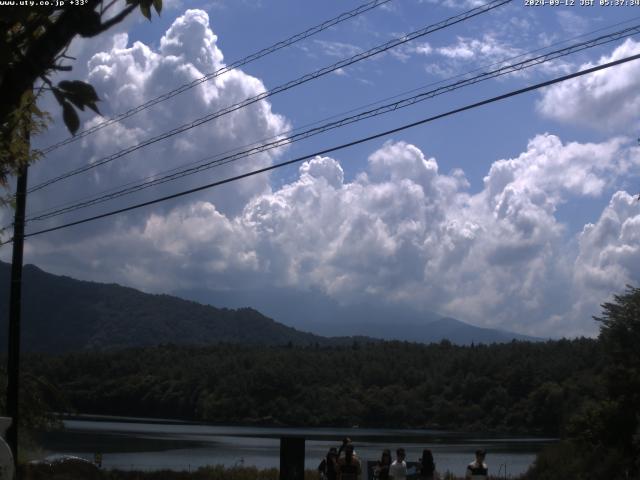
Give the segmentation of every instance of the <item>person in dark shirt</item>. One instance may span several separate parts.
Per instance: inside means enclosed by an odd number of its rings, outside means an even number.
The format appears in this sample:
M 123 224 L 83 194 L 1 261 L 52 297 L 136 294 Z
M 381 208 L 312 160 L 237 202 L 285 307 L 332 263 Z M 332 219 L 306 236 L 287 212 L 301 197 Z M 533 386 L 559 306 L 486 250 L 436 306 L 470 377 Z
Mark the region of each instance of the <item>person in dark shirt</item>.
M 337 480 L 359 480 L 362 470 L 360 461 L 354 453 L 354 449 L 353 445 L 349 443 L 344 448 L 345 456 L 338 458 L 337 465 Z
M 339 447 L 338 452 L 338 457 L 343 456 L 346 446 L 352 443 L 350 437 L 345 437 L 342 442 L 342 445 Z
M 321 478 L 328 480 L 336 480 L 337 476 L 337 460 L 338 456 L 336 447 L 331 447 L 328 452 L 325 458 L 321 462 L 318 468 Z
M 374 479 L 379 480 L 389 480 L 389 470 L 391 463 L 391 453 L 389 449 L 385 449 L 382 453 L 381 459 L 379 460 L 374 468 Z
M 418 473 L 421 480 L 434 480 L 436 475 L 435 468 L 435 464 L 432 452 L 428 449 L 424 449 L 422 455 L 421 459 L 419 460 Z

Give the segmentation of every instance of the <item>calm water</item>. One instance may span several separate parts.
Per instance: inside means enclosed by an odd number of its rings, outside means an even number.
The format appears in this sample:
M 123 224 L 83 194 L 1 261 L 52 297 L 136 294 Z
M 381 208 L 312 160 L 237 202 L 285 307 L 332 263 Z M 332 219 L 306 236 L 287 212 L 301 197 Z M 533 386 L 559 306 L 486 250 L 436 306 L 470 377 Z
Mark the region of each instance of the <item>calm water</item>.
M 537 452 L 553 439 L 484 436 L 429 430 L 368 429 L 278 428 L 216 426 L 173 421 L 108 417 L 83 417 L 64 421 L 65 431 L 44 435 L 41 442 L 50 458 L 60 455 L 75 455 L 91 460 L 96 452 L 103 453 L 103 468 L 153 470 L 166 468 L 176 470 L 194 470 L 201 466 L 219 464 L 230 466 L 242 464 L 266 468 L 279 466 L 279 437 L 303 435 L 306 439 L 306 468 L 315 469 L 330 446 L 338 446 L 343 437 L 350 436 L 356 447 L 356 453 L 364 460 L 376 460 L 382 449 L 404 447 L 407 452 L 407 460 L 414 461 L 420 456 L 423 448 L 432 448 L 439 472 L 450 471 L 463 476 L 465 467 L 473 458 L 473 452 L 478 448 L 484 448 L 488 451 L 487 462 L 493 474 L 504 474 L 505 466 L 509 477 L 524 472 L 533 461 Z

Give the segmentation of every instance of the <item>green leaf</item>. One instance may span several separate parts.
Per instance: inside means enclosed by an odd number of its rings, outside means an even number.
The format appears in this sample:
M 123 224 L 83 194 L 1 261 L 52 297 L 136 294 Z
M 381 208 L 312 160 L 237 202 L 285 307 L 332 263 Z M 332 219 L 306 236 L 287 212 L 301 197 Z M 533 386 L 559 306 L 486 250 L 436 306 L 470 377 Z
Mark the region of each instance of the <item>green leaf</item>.
M 141 2 L 140 7 L 141 13 L 149 20 L 151 20 L 151 15 L 150 6 L 144 2 Z
M 100 115 L 102 115 L 101 114 L 98 108 L 95 103 L 92 102 L 90 103 L 85 104 L 92 110 L 96 113 Z
M 73 94 L 65 93 L 65 99 L 69 101 L 77 108 L 82 111 L 84 111 L 84 107 L 85 105 L 81 99 L 77 96 Z
M 54 87 L 52 90 L 52 92 L 57 101 L 62 106 L 65 101 L 63 92 L 59 89 Z
M 77 80 L 72 81 L 62 81 L 58 83 L 58 87 L 74 95 L 80 99 L 85 105 L 91 102 L 99 101 L 99 97 L 97 95 L 93 86 L 87 83 Z
M 161 13 L 162 7 L 162 0 L 153 0 L 153 5 L 158 15 Z
M 80 122 L 77 113 L 71 104 L 67 102 L 62 103 L 63 111 L 63 119 L 68 129 L 74 136 L 79 128 Z

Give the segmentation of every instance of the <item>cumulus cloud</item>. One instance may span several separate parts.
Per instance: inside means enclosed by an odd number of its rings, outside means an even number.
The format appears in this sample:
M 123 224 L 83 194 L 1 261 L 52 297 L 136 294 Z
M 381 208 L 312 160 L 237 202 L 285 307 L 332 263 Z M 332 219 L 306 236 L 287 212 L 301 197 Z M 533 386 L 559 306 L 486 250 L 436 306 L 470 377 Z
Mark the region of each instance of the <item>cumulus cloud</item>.
M 106 246 L 129 260 L 121 263 L 99 262 L 93 273 L 157 292 L 185 288 L 233 289 L 263 286 L 319 290 L 342 303 L 377 301 L 438 311 L 486 326 L 501 327 L 539 335 L 570 335 L 594 331 L 590 315 L 597 312 L 593 299 L 601 301 L 629 281 L 639 278 L 639 208 L 626 193 L 618 192 L 595 226 L 587 226 L 579 238 L 580 250 L 577 258 L 566 248 L 571 242 L 565 227 L 556 217 L 556 206 L 574 198 L 603 195 L 612 178 L 627 170 L 629 155 L 639 157 L 622 138 L 598 144 L 563 143 L 558 137 L 546 134 L 534 137 L 520 156 L 493 162 L 480 191 L 473 194 L 462 170 L 441 173 L 437 160 L 406 142 L 388 142 L 368 156 L 367 168 L 348 181 L 337 158 L 317 157 L 300 165 L 297 179 L 278 188 L 252 197 L 238 214 L 223 214 L 213 202 L 199 201 L 176 207 L 166 214 L 151 214 L 141 225 L 125 227 L 115 234 L 61 248 L 41 239 L 40 252 L 104 259 Z
M 592 315 L 600 313 L 600 305 L 606 300 L 611 300 L 612 295 L 623 291 L 626 284 L 637 286 L 640 278 L 640 204 L 636 196 L 624 191 L 617 191 L 612 196 L 610 201 L 596 222 L 587 224 L 578 237 L 579 252 L 573 267 L 572 287 L 570 291 L 575 300 L 566 316 L 577 318 L 588 318 Z
M 224 59 L 206 12 L 195 9 L 186 11 L 173 22 L 161 38 L 157 50 L 140 41 L 130 43 L 127 33 L 115 33 L 96 53 L 83 46 L 84 58 L 77 60 L 73 78 L 84 77 L 93 85 L 101 98 L 100 109 L 107 116 L 114 115 L 223 67 Z M 62 203 L 225 152 L 260 139 L 272 137 L 291 127 L 285 118 L 273 112 L 268 101 L 262 101 L 116 160 L 81 177 L 76 177 L 33 195 L 29 202 L 32 213 L 51 206 L 51 197 Z M 117 151 L 267 90 L 262 81 L 237 69 L 207 82 L 121 122 L 103 129 L 69 146 L 58 149 L 30 171 L 32 185 L 60 173 L 98 160 Z M 242 161 L 183 179 L 173 184 L 141 192 L 135 200 L 141 200 L 201 184 L 212 178 L 222 178 L 234 173 L 270 164 L 279 151 L 256 155 Z M 237 187 L 238 196 L 202 194 L 200 198 L 215 202 L 218 209 L 228 212 L 241 209 L 244 203 L 255 194 L 269 189 L 268 176 L 244 182 Z M 46 136 L 38 140 L 40 145 L 46 145 L 68 133 L 57 123 Z M 99 123 L 102 117 L 84 117 L 86 128 Z M 57 111 L 55 104 L 48 110 Z
M 583 125 L 595 128 L 612 130 L 623 128 L 627 131 L 638 125 L 640 106 L 640 62 L 635 61 L 603 70 L 549 87 L 543 93 L 537 105 L 538 111 L 545 116 L 564 123 Z M 579 68 L 582 70 L 640 53 L 640 43 L 628 38 L 610 54 L 602 57 L 597 62 L 584 64 Z
M 612 196 L 611 200 L 595 224 L 590 223 L 585 226 L 579 237 L 579 255 L 576 261 L 575 279 L 577 284 L 586 289 L 593 290 L 607 290 L 614 291 L 622 285 L 636 282 L 640 275 L 640 204 L 637 197 L 623 191 L 618 191 Z
M 77 230 L 33 238 L 27 243 L 26 259 L 48 269 L 83 278 L 122 283 L 149 291 L 172 291 L 191 288 L 238 289 L 263 286 L 318 290 L 342 303 L 377 301 L 440 312 L 482 325 L 541 335 L 571 335 L 594 331 L 589 315 L 597 313 L 597 303 L 640 277 L 638 235 L 640 212 L 628 192 L 616 192 L 598 220 L 574 238 L 557 216 L 559 205 L 586 197 L 600 198 L 618 186 L 618 178 L 639 172 L 640 151 L 624 137 L 597 143 L 562 142 L 557 136 L 545 134 L 533 137 L 521 154 L 492 163 L 479 190 L 473 193 L 462 169 L 442 172 L 437 160 L 410 143 L 390 140 L 369 155 L 364 169 L 351 178 L 346 177 L 339 158 L 318 157 L 302 164 L 295 179 L 275 188 L 266 176 L 232 185 L 233 193 L 220 189 Z M 118 33 L 98 52 L 87 56 L 85 76 L 98 88 L 106 114 L 119 112 L 224 65 L 224 58 L 205 12 L 190 9 L 170 26 L 156 49 Z M 285 118 L 273 112 L 268 101 L 254 106 L 113 163 L 74 183 L 71 190 L 66 183 L 44 196 L 32 195 L 32 208 L 45 207 L 51 198 L 69 199 L 235 147 L 240 143 L 275 135 L 289 127 Z M 192 89 L 190 93 L 84 139 L 76 156 L 62 149 L 34 170 L 34 181 L 49 177 L 56 171 L 86 164 L 118 149 L 264 90 L 263 82 L 238 70 Z M 447 50 L 454 60 L 466 47 L 475 55 L 503 55 L 500 44 L 458 39 L 459 50 Z M 274 156 L 264 154 L 230 170 L 271 163 Z M 170 189 L 204 183 L 200 176 Z M 433 54 L 436 48 L 423 43 L 423 54 Z

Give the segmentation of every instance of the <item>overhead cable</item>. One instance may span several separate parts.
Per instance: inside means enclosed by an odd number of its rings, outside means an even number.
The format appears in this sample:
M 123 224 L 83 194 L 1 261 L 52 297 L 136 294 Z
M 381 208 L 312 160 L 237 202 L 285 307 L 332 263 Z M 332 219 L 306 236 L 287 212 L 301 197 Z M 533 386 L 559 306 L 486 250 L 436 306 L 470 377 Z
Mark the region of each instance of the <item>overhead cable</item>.
M 328 148 L 306 155 L 217 181 L 162 197 L 121 208 L 75 221 L 25 234 L 25 238 L 36 236 L 68 228 L 156 204 L 173 199 L 233 182 L 307 160 L 313 158 L 367 142 L 459 113 L 552 85 L 639 59 L 640 53 L 603 64 L 546 81 L 490 98 L 417 121 L 333 147 Z M 14 241 L 10 238 L 5 244 Z
M 121 121 L 149 108 L 176 96 L 212 79 L 227 73 L 231 71 L 312 36 L 338 24 L 357 16 L 391 1 L 392 0 L 372 0 L 322 23 L 290 37 L 233 62 L 219 69 L 180 86 L 113 117 L 102 121 L 97 124 L 61 141 L 40 150 L 45 155 L 62 146 L 76 141 L 105 127 Z
M 66 213 L 98 204 L 140 191 L 145 189 L 172 181 L 251 156 L 284 146 L 319 134 L 373 117 L 392 112 L 458 89 L 494 78 L 517 72 L 552 61 L 559 58 L 640 33 L 640 24 L 634 26 L 560 49 L 519 62 L 505 66 L 425 92 L 384 105 L 288 136 L 225 156 L 211 156 L 214 160 L 204 163 L 202 159 L 197 165 L 188 168 L 176 169 L 165 175 L 133 185 L 128 185 L 118 190 L 62 207 L 51 209 L 43 213 L 29 217 L 26 221 L 30 222 L 49 219 Z
M 328 74 L 346 66 L 350 65 L 386 51 L 415 39 L 464 21 L 492 10 L 514 0 L 494 0 L 488 3 L 424 28 L 394 39 L 376 47 L 300 77 L 274 88 L 217 111 L 158 135 L 147 139 L 140 143 L 99 159 L 81 167 L 74 169 L 38 184 L 29 189 L 27 193 L 32 193 L 60 181 L 87 171 L 115 160 L 147 146 L 179 134 L 272 96 Z
M 114 193 L 127 187 L 156 180 L 163 176 L 198 165 L 213 159 L 220 159 L 231 154 L 281 138 L 285 135 L 289 135 L 303 131 L 317 125 L 387 102 L 409 94 L 422 91 L 427 88 L 442 85 L 455 79 L 464 78 L 473 73 L 488 69 L 498 65 L 504 65 L 508 62 L 563 45 L 575 40 L 637 21 L 640 16 L 635 17 L 568 38 L 547 46 L 538 48 L 496 61 L 492 63 L 443 79 L 366 104 L 310 123 L 293 128 L 287 131 L 240 146 L 181 165 L 148 176 L 144 178 L 135 180 L 89 195 L 40 210 L 31 214 L 31 218 L 47 214 L 53 211 L 82 202 L 93 200 Z

